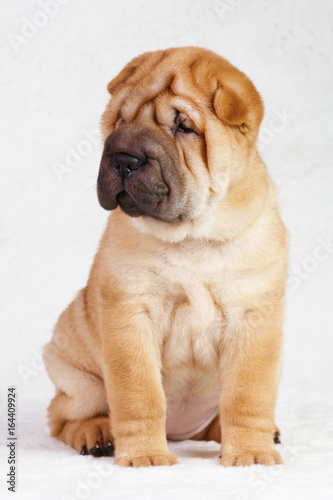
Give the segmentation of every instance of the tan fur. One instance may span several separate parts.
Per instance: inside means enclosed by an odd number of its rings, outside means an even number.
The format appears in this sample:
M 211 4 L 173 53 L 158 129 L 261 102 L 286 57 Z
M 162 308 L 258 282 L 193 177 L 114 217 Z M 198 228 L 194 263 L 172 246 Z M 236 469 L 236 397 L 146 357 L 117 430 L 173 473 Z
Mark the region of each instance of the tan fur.
M 210 51 L 187 47 L 144 54 L 133 60 L 108 86 L 112 96 L 102 119 L 102 131 L 105 139 L 124 123 L 147 124 L 175 141 L 188 200 L 188 218 L 173 224 L 143 215 L 133 219 L 116 208 L 110 217 L 90 274 L 88 284 L 60 317 L 51 341 L 45 348 L 44 358 L 48 372 L 58 391 L 49 408 L 51 434 L 80 451 L 84 445 L 90 450 L 96 439 L 104 449 L 108 440 L 115 442 L 116 464 L 138 466 L 175 464 L 178 459 L 168 451 L 165 429 L 167 403 L 181 399 L 188 391 L 200 401 L 210 394 L 220 394 L 220 416 L 194 438 L 221 440 L 221 464 L 226 465 L 274 464 L 283 461 L 273 445 L 275 403 L 280 372 L 284 293 L 287 259 L 286 232 L 279 215 L 275 188 L 254 145 L 263 113 L 261 99 L 249 79 L 226 61 Z M 173 105 L 185 116 L 188 125 L 194 126 L 198 134 L 174 136 L 171 131 Z

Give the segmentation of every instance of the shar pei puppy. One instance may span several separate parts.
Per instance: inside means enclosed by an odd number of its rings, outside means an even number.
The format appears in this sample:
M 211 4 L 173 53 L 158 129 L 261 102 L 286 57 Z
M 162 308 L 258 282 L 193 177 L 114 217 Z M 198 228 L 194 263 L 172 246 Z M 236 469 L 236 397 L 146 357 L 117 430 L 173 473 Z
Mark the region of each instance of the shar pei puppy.
M 101 206 L 111 213 L 86 285 L 62 314 L 44 351 L 45 365 L 57 391 L 48 409 L 51 435 L 76 449 L 80 453 L 98 456 L 115 454 L 115 464 L 126 466 L 173 465 L 178 460 L 168 447 L 168 440 L 215 440 L 221 443 L 221 464 L 225 466 L 245 466 L 255 463 L 269 465 L 283 463 L 274 443 L 280 441 L 274 414 L 280 371 L 287 256 L 286 230 L 280 218 L 275 187 L 256 148 L 258 130 L 263 117 L 263 102 L 249 78 L 219 55 L 202 48 L 184 47 L 145 53 L 132 60 L 108 85 L 111 98 L 103 115 L 101 128 L 104 144 L 97 184 L 98 199 Z

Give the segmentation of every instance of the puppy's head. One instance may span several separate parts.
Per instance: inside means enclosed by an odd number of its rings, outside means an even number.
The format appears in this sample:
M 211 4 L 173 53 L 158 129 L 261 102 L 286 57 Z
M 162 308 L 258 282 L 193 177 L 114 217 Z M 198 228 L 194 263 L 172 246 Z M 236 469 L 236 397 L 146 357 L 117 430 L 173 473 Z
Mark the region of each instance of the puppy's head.
M 209 50 L 191 47 L 184 47 L 143 54 L 130 62 L 108 86 L 111 97 L 102 119 L 102 131 L 105 143 L 98 179 L 98 196 L 100 204 L 107 210 L 112 210 L 119 206 L 129 216 L 138 218 L 142 229 L 175 236 L 168 239 L 180 239 L 188 234 L 192 223 L 200 219 L 220 201 L 226 197 L 228 190 L 244 176 L 250 155 L 255 151 L 255 143 L 259 126 L 263 116 L 263 105 L 258 93 L 249 79 L 224 59 Z

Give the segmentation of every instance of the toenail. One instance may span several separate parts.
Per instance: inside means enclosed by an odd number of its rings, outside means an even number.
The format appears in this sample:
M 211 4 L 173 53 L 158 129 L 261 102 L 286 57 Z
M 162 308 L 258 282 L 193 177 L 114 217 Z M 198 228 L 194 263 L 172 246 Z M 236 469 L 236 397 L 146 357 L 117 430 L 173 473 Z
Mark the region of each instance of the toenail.
M 107 441 L 107 445 L 105 449 L 106 455 L 107 456 L 113 456 L 114 454 L 114 445 L 109 441 Z
M 87 455 L 88 453 L 86 445 L 84 445 L 81 450 L 80 454 L 83 455 Z
M 277 444 L 281 444 L 280 436 L 278 432 L 277 431 L 274 435 L 274 443 Z
M 95 457 L 99 457 L 103 456 L 103 452 L 100 447 L 99 443 L 96 442 L 92 448 L 90 450 L 90 454 Z

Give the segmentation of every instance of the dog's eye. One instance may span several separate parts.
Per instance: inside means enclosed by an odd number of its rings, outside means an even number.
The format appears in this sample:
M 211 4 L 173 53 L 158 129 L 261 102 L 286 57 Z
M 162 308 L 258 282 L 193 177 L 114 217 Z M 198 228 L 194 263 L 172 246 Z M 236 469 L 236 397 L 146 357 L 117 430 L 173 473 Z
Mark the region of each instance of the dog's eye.
M 174 124 L 172 128 L 173 133 L 175 134 L 179 132 L 183 134 L 196 134 L 196 132 L 192 127 L 191 129 L 192 123 L 192 122 L 188 116 L 184 113 L 175 109 L 176 112 Z
M 173 131 L 174 133 L 179 132 L 186 134 L 195 133 L 197 132 L 191 128 L 191 122 L 189 119 L 186 115 L 185 113 L 180 112 L 176 110 L 176 114 L 175 118 Z M 187 126 L 187 124 L 190 125 L 190 126 Z
M 190 128 L 186 127 L 184 123 L 179 123 L 177 129 L 178 130 L 184 133 L 191 133 L 195 131 Z

